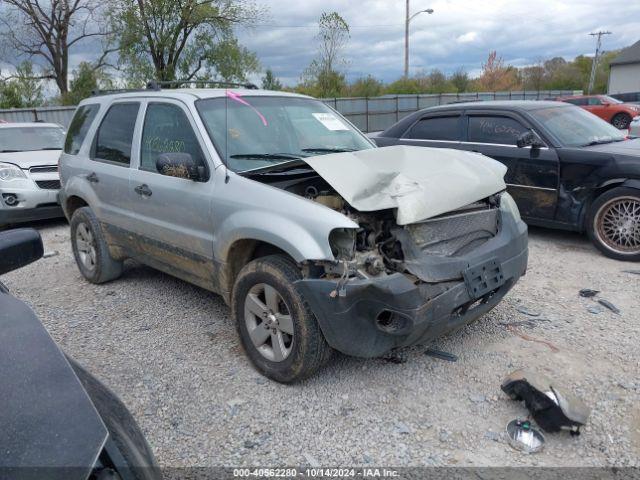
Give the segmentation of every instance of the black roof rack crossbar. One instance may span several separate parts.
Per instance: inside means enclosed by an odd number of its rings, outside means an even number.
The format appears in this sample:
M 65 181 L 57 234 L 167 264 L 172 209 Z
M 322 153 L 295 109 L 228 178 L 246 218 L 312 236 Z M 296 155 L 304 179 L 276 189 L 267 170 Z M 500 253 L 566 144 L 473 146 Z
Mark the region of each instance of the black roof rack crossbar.
M 235 88 L 258 89 L 256 85 L 252 83 L 243 83 L 220 81 L 204 81 L 200 80 L 186 81 L 179 80 L 171 81 L 154 81 L 156 80 L 147 82 L 147 89 L 152 90 L 159 90 L 163 87 L 172 88 L 179 88 L 185 85 L 192 85 L 202 88 L 210 87 L 227 88 Z

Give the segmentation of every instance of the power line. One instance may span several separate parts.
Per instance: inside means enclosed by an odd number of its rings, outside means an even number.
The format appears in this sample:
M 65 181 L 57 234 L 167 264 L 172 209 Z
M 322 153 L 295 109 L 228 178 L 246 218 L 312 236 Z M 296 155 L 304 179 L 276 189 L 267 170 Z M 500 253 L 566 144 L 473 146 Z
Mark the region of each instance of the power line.
M 597 66 L 601 49 L 602 41 L 602 36 L 613 34 L 609 31 L 599 31 L 597 32 L 593 32 L 588 35 L 592 36 L 597 37 L 596 48 L 595 55 L 593 60 L 589 83 L 587 93 L 591 94 L 594 86 Z

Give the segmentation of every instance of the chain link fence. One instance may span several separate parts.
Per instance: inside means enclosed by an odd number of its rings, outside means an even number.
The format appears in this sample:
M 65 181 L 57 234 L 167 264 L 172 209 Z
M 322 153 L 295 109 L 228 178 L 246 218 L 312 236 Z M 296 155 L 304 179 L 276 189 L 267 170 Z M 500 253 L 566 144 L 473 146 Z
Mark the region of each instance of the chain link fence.
M 528 92 L 524 91 L 504 92 L 485 92 L 450 94 L 393 95 L 368 98 L 345 98 L 323 99 L 325 103 L 338 111 L 364 132 L 371 132 L 384 130 L 405 116 L 416 111 L 429 107 L 457 102 L 472 101 L 503 100 L 535 100 L 552 99 L 556 97 L 583 93 L 579 91 L 561 90 Z M 55 123 L 68 127 L 76 107 L 70 107 L 50 107 L 0 110 L 0 119 L 10 122 L 37 122 Z

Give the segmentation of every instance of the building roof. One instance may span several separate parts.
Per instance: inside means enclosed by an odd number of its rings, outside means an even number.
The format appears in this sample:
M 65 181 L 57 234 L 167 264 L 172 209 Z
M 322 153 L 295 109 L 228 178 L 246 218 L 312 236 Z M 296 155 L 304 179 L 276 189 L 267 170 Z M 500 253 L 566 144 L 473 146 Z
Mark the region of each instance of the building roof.
M 618 65 L 627 64 L 640 63 L 640 40 L 633 45 L 622 50 L 622 51 L 614 60 L 610 62 L 610 65 Z

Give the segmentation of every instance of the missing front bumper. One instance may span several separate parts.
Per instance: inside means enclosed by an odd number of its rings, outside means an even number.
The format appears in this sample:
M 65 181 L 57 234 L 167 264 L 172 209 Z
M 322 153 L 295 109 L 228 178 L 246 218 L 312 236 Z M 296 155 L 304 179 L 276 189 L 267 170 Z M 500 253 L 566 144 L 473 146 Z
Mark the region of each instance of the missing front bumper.
M 344 296 L 331 295 L 336 288 L 336 280 L 314 279 L 304 279 L 295 283 L 311 307 L 329 344 L 335 349 L 348 355 L 367 358 L 381 356 L 395 348 L 424 343 L 471 323 L 495 307 L 526 271 L 528 254 L 526 226 L 521 222 L 510 221 L 505 223 L 499 235 L 486 243 L 456 266 L 448 259 L 446 267 L 439 270 L 452 274 L 455 268 L 458 274 L 446 281 L 429 284 L 415 284 L 405 275 L 398 273 L 387 276 L 369 279 L 352 279 L 344 287 Z

